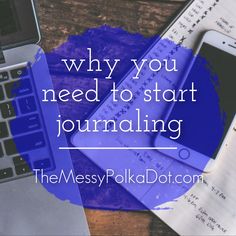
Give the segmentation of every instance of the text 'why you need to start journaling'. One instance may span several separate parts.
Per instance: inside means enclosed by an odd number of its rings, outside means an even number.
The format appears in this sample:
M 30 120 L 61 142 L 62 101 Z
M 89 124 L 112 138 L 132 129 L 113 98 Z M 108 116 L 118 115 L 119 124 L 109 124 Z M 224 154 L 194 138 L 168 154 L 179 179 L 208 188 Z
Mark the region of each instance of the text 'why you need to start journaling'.
M 151 102 L 173 103 L 180 102 L 182 103 L 190 100 L 190 102 L 196 102 L 196 95 L 198 91 L 193 81 L 189 89 L 160 89 L 157 80 L 152 88 L 144 89 L 140 95 L 144 98 L 140 107 L 136 107 L 134 111 L 131 119 L 121 119 L 122 115 L 117 119 L 100 119 L 96 120 L 92 119 L 86 120 L 62 120 L 59 114 L 57 121 L 56 119 L 58 130 L 57 136 L 59 137 L 62 131 L 68 133 L 77 131 L 80 132 L 122 132 L 126 133 L 131 132 L 151 132 L 155 133 L 160 132 L 171 132 L 170 138 L 175 140 L 179 138 L 181 135 L 182 126 L 184 121 L 176 119 L 166 121 L 162 119 L 154 120 L 150 118 L 148 114 L 142 114 L 142 106 Z M 89 88 L 87 91 L 77 88 L 73 90 L 62 89 L 56 93 L 54 89 L 43 89 L 43 102 L 55 102 L 59 101 L 65 103 L 69 101 L 73 101 L 79 103 L 85 101 L 93 103 L 101 102 L 99 94 L 99 86 L 98 79 L 94 78 L 93 88 Z M 111 81 L 114 72 L 119 65 L 121 59 L 104 59 L 101 61 L 92 57 L 92 49 L 88 48 L 88 59 L 61 59 L 61 62 L 68 72 L 74 71 L 79 72 L 86 63 L 87 68 L 87 72 L 102 72 L 101 63 L 106 66 L 107 76 L 103 78 Z M 141 76 L 143 68 L 153 73 L 163 70 L 167 72 L 175 73 L 178 72 L 178 63 L 176 59 L 169 60 L 165 59 L 161 60 L 155 59 L 149 60 L 144 58 L 140 61 L 131 58 L 135 72 L 132 78 L 134 80 L 139 80 Z M 122 89 L 116 82 L 112 82 L 112 88 L 110 91 L 112 99 L 112 103 L 118 105 L 126 103 L 131 104 L 135 95 L 129 88 Z

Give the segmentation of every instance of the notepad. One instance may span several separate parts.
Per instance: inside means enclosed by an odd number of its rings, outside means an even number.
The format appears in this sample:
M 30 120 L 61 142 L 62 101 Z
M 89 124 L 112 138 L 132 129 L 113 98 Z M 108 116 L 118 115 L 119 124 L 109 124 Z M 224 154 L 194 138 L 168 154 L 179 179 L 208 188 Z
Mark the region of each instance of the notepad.
M 236 187 L 235 183 L 236 175 L 236 132 L 235 132 L 217 165 L 219 167 L 211 173 L 204 176 L 204 182 L 196 185 L 175 201 L 169 202 L 155 208 L 155 199 L 159 197 L 158 189 L 158 185 L 133 185 L 121 184 L 126 189 L 144 204 L 153 202 L 153 212 L 158 216 L 178 233 L 182 235 L 236 235 Z M 187 8 L 162 36 L 186 47 L 194 49 L 197 46 L 202 34 L 208 30 L 216 30 L 232 37 L 236 38 L 236 0 L 194 0 Z M 118 173 L 124 168 L 131 168 L 135 165 L 137 173 L 142 171 L 143 169 L 155 167 L 159 173 L 164 173 L 170 170 L 175 171 L 176 161 L 163 155 L 155 150 L 116 150 L 116 157 L 113 155 L 115 150 L 94 150 L 83 150 L 84 154 L 94 161 L 104 169 L 111 168 L 115 169 Z M 96 133 L 94 134 L 78 133 L 73 136 L 72 142 L 75 146 L 86 147 L 87 145 L 95 147 L 123 147 L 144 146 L 149 147 L 153 138 L 146 134 L 139 134 L 137 139 L 136 134 L 110 134 L 108 139 L 106 134 Z M 112 102 L 112 98 L 108 97 L 90 118 L 95 120 L 102 119 L 121 119 L 122 116 L 128 119 L 138 106 L 141 99 L 138 95 L 130 106 L 117 105 Z M 127 87 L 133 91 L 139 91 L 139 89 L 149 88 L 156 81 L 150 80 L 152 74 L 144 71 L 141 75 L 140 79 L 134 82 L 132 78 L 135 74 L 135 70 L 131 70 L 125 77 L 119 88 L 125 88 Z M 165 46 L 162 41 L 156 43 L 148 52 L 145 57 L 150 59 L 154 56 L 159 58 L 168 57 L 168 52 L 165 53 Z M 148 115 L 150 119 L 157 119 L 157 116 L 163 112 L 164 106 L 153 102 L 141 110 Z M 165 75 L 159 74 L 162 82 L 162 88 L 176 88 L 179 78 L 173 78 L 169 79 Z M 183 69 L 188 62 L 188 58 L 183 57 L 180 62 Z M 112 166 L 112 163 L 106 161 L 111 155 L 116 165 Z M 130 157 L 121 159 L 125 155 Z

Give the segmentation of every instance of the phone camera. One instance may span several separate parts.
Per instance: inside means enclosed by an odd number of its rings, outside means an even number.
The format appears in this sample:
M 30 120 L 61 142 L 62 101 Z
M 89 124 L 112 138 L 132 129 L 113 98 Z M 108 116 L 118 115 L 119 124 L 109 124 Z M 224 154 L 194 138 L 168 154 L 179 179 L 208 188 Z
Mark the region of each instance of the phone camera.
M 223 44 L 225 44 L 225 41 L 223 41 Z

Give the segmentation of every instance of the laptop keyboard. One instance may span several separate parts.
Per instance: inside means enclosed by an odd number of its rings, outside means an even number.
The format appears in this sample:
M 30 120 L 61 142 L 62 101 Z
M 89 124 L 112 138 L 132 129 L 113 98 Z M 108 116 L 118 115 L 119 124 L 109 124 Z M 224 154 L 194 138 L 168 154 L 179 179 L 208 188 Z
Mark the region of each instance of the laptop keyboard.
M 16 179 L 22 177 L 28 176 L 32 173 L 31 169 L 40 169 L 49 170 L 53 168 L 53 160 L 46 137 L 45 130 L 43 123 L 42 115 L 39 108 L 38 99 L 35 94 L 37 94 L 35 91 L 33 76 L 31 71 L 29 65 L 14 66 L 5 70 L 0 71 L 0 112 L 1 116 L 0 123 L 0 183 L 3 182 Z M 18 148 L 21 150 L 19 154 Z

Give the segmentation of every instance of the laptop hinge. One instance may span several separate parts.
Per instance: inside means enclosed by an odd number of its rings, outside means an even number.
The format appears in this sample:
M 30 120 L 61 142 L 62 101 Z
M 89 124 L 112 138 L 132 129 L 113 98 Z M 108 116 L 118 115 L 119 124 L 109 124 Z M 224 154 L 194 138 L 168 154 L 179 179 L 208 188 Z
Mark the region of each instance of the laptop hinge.
M 0 44 L 0 64 L 5 63 L 5 59 L 1 45 L 1 42 Z

